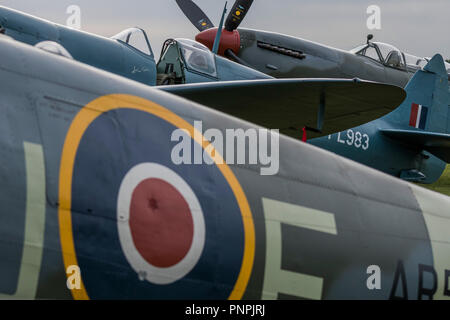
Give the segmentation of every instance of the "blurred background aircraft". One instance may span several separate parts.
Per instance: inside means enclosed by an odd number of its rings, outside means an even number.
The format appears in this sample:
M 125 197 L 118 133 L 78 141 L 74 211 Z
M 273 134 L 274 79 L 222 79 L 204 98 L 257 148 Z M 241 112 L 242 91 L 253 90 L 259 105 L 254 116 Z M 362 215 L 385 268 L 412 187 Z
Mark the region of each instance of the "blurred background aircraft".
M 377 2 L 381 10 L 381 30 L 368 30 L 365 25 L 369 16 L 365 11 L 373 2 L 362 0 L 345 0 L 338 3 L 330 0 L 309 1 L 285 0 L 282 6 L 272 1 L 258 1 L 258 5 L 254 5 L 240 27 L 273 31 L 315 41 L 339 48 L 348 50 L 356 47 L 362 43 L 368 33 L 373 33 L 377 40 L 394 44 L 402 51 L 409 52 L 422 57 L 430 57 L 438 51 L 446 58 L 450 58 L 450 43 L 444 41 L 439 37 L 430 37 L 429 34 L 438 34 L 449 27 L 447 14 L 450 8 L 450 2 L 443 0 L 429 1 L 425 2 L 417 0 L 392 2 L 382 0 Z M 138 25 L 148 32 L 156 56 L 160 55 L 160 47 L 169 34 L 192 39 L 198 32 L 184 16 L 177 6 L 175 1 L 155 0 L 149 2 L 133 1 L 111 5 L 111 1 L 99 0 L 94 3 L 83 0 L 75 2 L 81 8 L 81 29 L 107 36 L 112 36 L 132 25 Z M 33 2 L 33 6 L 26 0 L 4 0 L 1 4 L 21 10 L 64 24 L 70 16 L 66 11 L 73 1 L 62 1 L 40 0 Z M 223 4 L 206 0 L 195 0 L 211 19 L 214 24 L 218 24 Z M 442 179 L 431 187 L 450 195 L 450 172 L 447 170 Z M 422 21 L 425 11 L 427 15 L 427 28 L 416 21 Z
M 380 41 L 393 44 L 401 50 L 423 57 L 432 57 L 437 51 L 450 60 L 450 43 L 437 36 L 430 36 L 431 33 L 440 34 L 449 28 L 448 12 L 450 11 L 450 3 L 446 0 L 404 0 L 398 1 L 380 0 L 375 2 L 381 8 L 381 30 L 368 30 L 366 24 L 369 16 L 366 12 L 367 8 L 375 3 L 369 0 L 344 0 L 337 2 L 333 0 L 283 0 L 282 4 L 268 0 L 260 0 L 253 6 L 240 27 L 271 31 L 315 41 L 345 50 L 349 50 L 361 44 L 368 33 L 372 33 Z M 142 1 L 138 0 L 120 1 L 98 0 L 94 1 L 84 0 L 35 0 L 31 3 L 26 0 L 2 0 L 1 5 L 26 12 L 65 25 L 71 14 L 65 13 L 71 5 L 77 5 L 81 10 L 81 28 L 86 31 L 110 37 L 131 26 L 141 26 L 148 34 L 157 58 L 164 42 L 169 34 L 182 38 L 193 38 L 199 32 L 182 13 L 175 1 L 160 0 Z M 225 1 L 195 0 L 196 4 L 209 16 L 214 24 L 218 25 Z M 425 28 L 422 22 L 425 11 L 427 18 Z M 229 1 L 230 8 L 234 1 Z

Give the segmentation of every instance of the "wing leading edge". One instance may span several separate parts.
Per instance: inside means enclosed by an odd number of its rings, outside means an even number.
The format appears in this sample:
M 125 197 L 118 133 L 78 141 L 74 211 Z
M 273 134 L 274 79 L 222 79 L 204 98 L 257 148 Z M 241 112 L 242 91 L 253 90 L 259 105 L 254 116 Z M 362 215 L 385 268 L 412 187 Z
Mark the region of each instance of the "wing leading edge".
M 210 107 L 223 112 L 268 128 L 279 129 L 282 133 L 298 139 L 302 138 L 302 128 L 309 128 L 308 138 L 323 136 L 361 125 L 381 117 L 398 107 L 407 95 L 402 88 L 394 86 L 361 80 L 333 79 L 269 79 L 265 80 L 219 82 L 210 83 L 160 87 L 160 89 Z

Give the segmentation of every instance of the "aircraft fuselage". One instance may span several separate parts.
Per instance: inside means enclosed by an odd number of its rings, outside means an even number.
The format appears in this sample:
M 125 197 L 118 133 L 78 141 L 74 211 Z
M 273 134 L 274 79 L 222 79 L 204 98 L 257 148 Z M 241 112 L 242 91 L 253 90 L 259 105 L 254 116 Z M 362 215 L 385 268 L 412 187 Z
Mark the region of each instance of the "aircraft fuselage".
M 7 79 L 0 87 L 0 170 L 1 182 L 0 203 L 0 291 L 3 298 L 71 299 L 273 299 L 277 298 L 344 299 L 449 298 L 450 202 L 448 197 L 423 189 L 320 149 L 284 136 L 279 137 L 279 173 L 272 176 L 260 176 L 261 165 L 220 164 L 217 159 L 210 165 L 177 165 L 170 159 L 175 143 L 169 138 L 175 129 L 186 129 L 188 139 L 194 139 L 193 121 L 203 121 L 204 130 L 214 128 L 223 133 L 226 129 L 258 130 L 254 125 L 134 82 L 36 49 L 10 40 L 0 39 L 0 78 Z M 379 286 L 369 278 L 372 266 L 379 266 Z
M 277 78 L 357 78 L 395 85 L 404 87 L 414 73 L 387 67 L 380 62 L 357 55 L 353 53 L 324 45 L 311 41 L 272 32 L 240 28 L 239 33 L 241 37 L 241 48 L 238 54 L 239 58 L 247 62 L 256 69 Z M 298 56 L 292 55 L 291 51 L 298 52 Z

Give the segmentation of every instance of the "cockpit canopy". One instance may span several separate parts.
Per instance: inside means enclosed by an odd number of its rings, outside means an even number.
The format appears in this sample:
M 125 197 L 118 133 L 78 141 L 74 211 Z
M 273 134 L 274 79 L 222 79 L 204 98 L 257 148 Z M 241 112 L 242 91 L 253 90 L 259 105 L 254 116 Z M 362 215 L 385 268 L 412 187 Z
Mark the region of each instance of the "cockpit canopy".
M 362 45 L 350 50 L 350 52 L 367 57 L 383 64 L 387 66 L 399 69 L 406 70 L 410 72 L 415 72 L 423 67 L 427 64 L 430 59 L 426 58 L 419 57 L 409 54 L 402 52 L 395 47 L 389 44 L 378 42 L 370 42 L 367 44 Z M 450 64 L 445 61 L 445 65 L 448 73 L 450 74 Z
M 350 51 L 353 53 L 367 57 L 383 64 L 387 66 L 399 69 L 405 69 L 406 65 L 405 58 L 403 54 L 400 50 L 393 46 L 385 43 L 377 42 L 370 42 L 370 43 L 360 46 Z
M 419 57 L 405 53 L 404 54 L 407 66 L 411 67 L 422 68 L 428 63 L 429 59 Z
M 175 39 L 178 45 L 184 61 L 188 69 L 215 77 L 217 77 L 217 73 L 214 55 L 207 47 L 200 43 L 192 40 L 186 39 Z
M 143 29 L 137 28 L 129 28 L 112 37 L 112 38 L 121 42 L 139 51 L 144 54 L 149 56 L 153 56 L 153 54 L 147 35 Z
M 207 47 L 200 43 L 187 39 L 168 39 L 164 43 L 158 64 L 157 63 L 158 85 L 192 83 L 213 81 L 217 81 L 218 75 L 215 56 Z

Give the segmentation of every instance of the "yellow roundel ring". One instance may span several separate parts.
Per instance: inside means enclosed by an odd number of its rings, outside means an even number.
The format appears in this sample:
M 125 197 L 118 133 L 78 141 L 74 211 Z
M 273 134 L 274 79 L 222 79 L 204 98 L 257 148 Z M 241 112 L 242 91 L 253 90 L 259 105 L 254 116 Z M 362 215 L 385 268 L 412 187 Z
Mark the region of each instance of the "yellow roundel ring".
M 241 15 L 241 12 L 240 11 L 236 11 L 236 15 L 239 16 Z
M 75 159 L 80 142 L 86 130 L 93 121 L 105 112 L 117 109 L 131 109 L 143 111 L 156 116 L 179 128 L 187 130 L 192 138 L 204 148 L 209 154 L 229 184 L 238 203 L 242 217 L 244 232 L 244 249 L 242 262 L 238 278 L 228 299 L 233 300 L 241 299 L 247 287 L 253 266 L 255 250 L 255 232 L 253 219 L 248 201 L 238 180 L 223 159 L 195 128 L 186 121 L 169 110 L 151 101 L 131 95 L 119 94 L 114 94 L 100 97 L 86 105 L 75 117 L 68 131 L 64 144 L 61 159 L 59 182 L 59 208 L 58 212 L 60 237 L 63 259 L 66 270 L 69 266 L 78 265 L 73 236 L 71 209 L 72 181 Z M 85 300 L 90 299 L 81 278 L 81 289 L 71 289 L 73 298 Z

